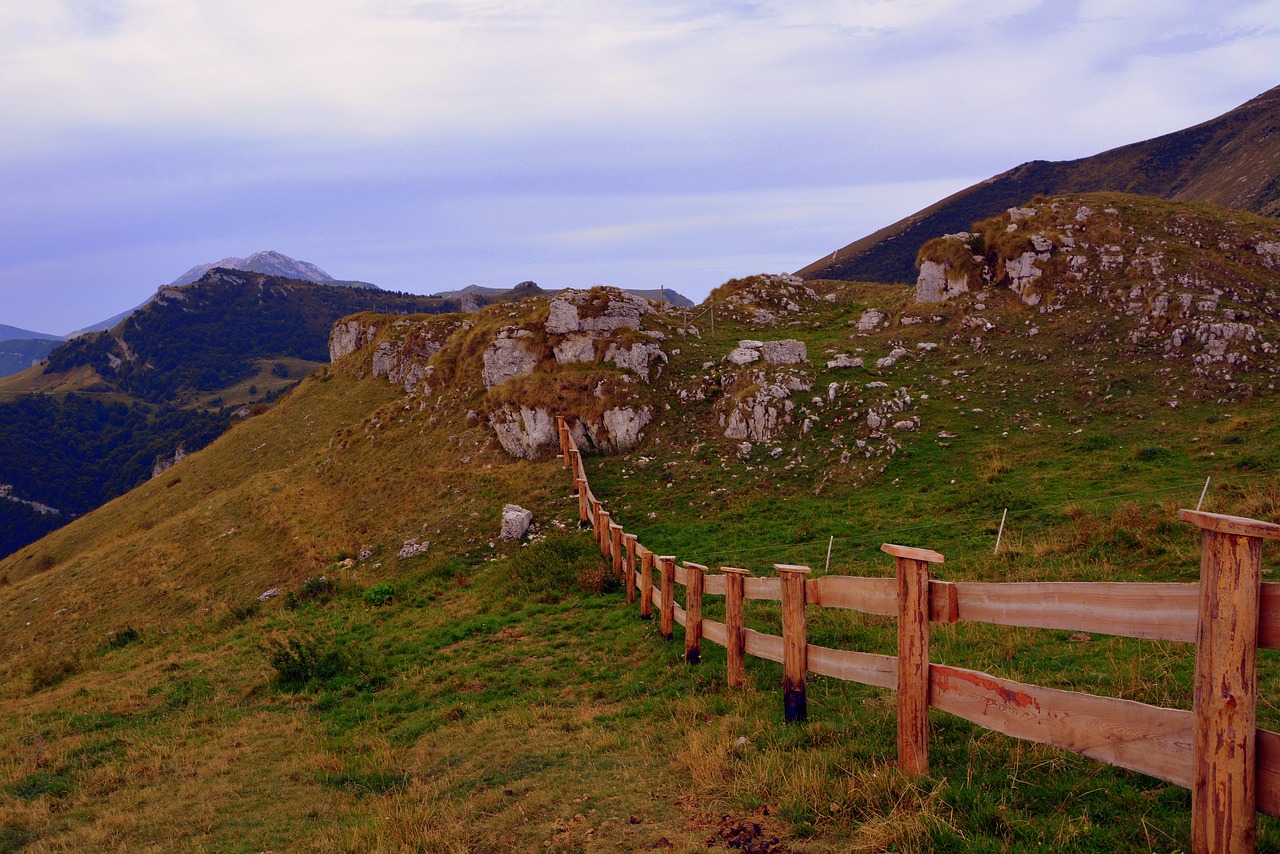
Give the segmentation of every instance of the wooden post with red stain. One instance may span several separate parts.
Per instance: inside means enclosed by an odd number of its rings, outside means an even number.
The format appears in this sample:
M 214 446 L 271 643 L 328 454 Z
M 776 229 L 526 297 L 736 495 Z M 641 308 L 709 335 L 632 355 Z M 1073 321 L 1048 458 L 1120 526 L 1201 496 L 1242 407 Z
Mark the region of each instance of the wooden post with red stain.
M 660 627 L 660 636 L 665 640 L 673 639 L 674 623 L 674 592 L 675 560 L 674 556 L 659 556 L 657 560 L 661 578 Z
M 943 563 L 945 557 L 934 551 L 888 544 L 883 544 L 882 551 L 894 556 L 896 561 L 898 602 L 898 726 L 897 745 L 899 770 L 908 775 L 927 775 L 929 768 L 929 660 L 930 630 L 929 563 Z
M 586 527 L 589 523 L 589 508 L 586 481 L 580 477 L 575 479 L 575 487 L 577 491 L 579 510 L 579 528 Z
M 640 550 L 640 619 L 652 619 L 652 603 L 653 573 L 655 561 L 655 556 L 652 551 L 641 545 Z
M 728 687 L 742 687 L 745 683 L 745 628 L 744 605 L 744 578 L 750 574 L 749 570 L 733 567 L 721 567 L 726 583 L 726 620 L 727 681 Z
M 685 561 L 686 576 L 685 629 L 685 658 L 687 664 L 699 664 L 701 642 L 703 633 L 702 618 L 702 603 L 705 587 L 705 575 L 707 567 L 702 565 Z
M 1261 589 L 1261 540 L 1280 539 L 1280 526 L 1250 519 L 1183 509 L 1178 517 L 1201 528 L 1201 572 L 1193 703 L 1192 851 L 1198 854 L 1253 852 L 1256 847 L 1256 698 L 1256 659 Z
M 635 565 L 637 541 L 637 535 L 624 532 L 623 539 L 625 554 L 623 572 L 623 581 L 627 604 L 634 604 L 636 600 L 636 590 Z
M 774 564 L 781 577 L 781 590 L 784 674 L 783 679 L 784 717 L 787 724 L 807 720 L 806 674 L 807 670 L 807 644 L 805 576 L 811 572 L 810 568 L 796 565 Z
M 571 468 L 572 462 L 569 453 L 570 445 L 566 420 L 563 416 L 557 416 L 557 424 L 560 452 L 564 459 L 564 467 L 567 469 Z
M 623 528 L 620 524 L 611 522 L 609 531 L 610 539 L 610 552 L 612 559 L 612 568 L 615 575 L 621 577 L 623 565 L 622 540 L 623 534 Z
M 598 542 L 602 556 L 609 557 L 610 539 L 610 533 L 611 517 L 609 513 L 601 508 L 598 517 L 598 525 L 596 531 Z

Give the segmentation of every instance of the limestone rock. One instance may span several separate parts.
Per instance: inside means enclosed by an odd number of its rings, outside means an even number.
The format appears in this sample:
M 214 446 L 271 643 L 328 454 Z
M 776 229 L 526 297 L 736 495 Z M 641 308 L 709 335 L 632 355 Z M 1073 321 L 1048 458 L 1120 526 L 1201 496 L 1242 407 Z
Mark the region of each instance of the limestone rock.
M 862 367 L 865 361 L 860 357 L 851 357 L 846 354 L 837 354 L 834 358 L 826 363 L 826 368 Z
M 524 537 L 532 522 L 533 512 L 514 504 L 507 504 L 503 507 L 500 534 L 500 538 L 504 540 L 518 540 Z
M 736 365 L 745 365 L 757 361 L 761 358 L 761 354 L 759 350 L 742 347 L 738 347 L 733 350 L 726 356 L 726 360 Z
M 518 458 L 535 459 L 552 455 L 560 446 L 554 419 L 546 409 L 532 409 L 522 406 L 517 411 L 507 406 L 490 414 L 490 422 L 500 444 L 507 453 Z
M 400 550 L 397 556 L 400 559 L 406 559 L 424 554 L 429 550 L 430 543 L 419 538 L 411 538 L 404 541 Z
M 634 371 L 646 384 L 651 378 L 651 368 L 657 364 L 665 364 L 669 359 L 658 343 L 632 342 L 627 345 L 609 344 L 605 354 L 605 361 L 612 361 L 620 368 Z
M 531 334 L 528 330 L 508 326 L 500 329 L 496 337 L 483 354 L 482 378 L 486 388 L 492 388 L 514 377 L 530 373 L 534 370 L 538 361 L 537 356 L 526 348 L 524 342 Z
M 594 288 L 590 290 L 565 289 L 552 300 L 546 325 L 547 333 L 553 335 L 574 333 L 612 331 L 623 328 L 638 329 L 643 316 L 655 310 L 647 300 L 614 288 Z
M 359 320 L 351 320 L 345 323 L 336 323 L 331 332 L 329 342 L 330 362 L 335 361 L 360 349 L 373 339 L 377 330 L 373 324 L 364 325 Z
M 962 272 L 954 273 L 947 264 L 926 259 L 921 264 L 916 286 L 916 301 L 926 303 L 943 302 L 958 294 L 970 291 L 968 275 Z M 861 321 L 858 328 L 863 329 Z
M 775 365 L 790 365 L 802 363 L 808 361 L 806 345 L 801 341 L 793 339 L 783 339 L 763 342 L 761 352 L 765 362 Z
M 863 332 L 869 332 L 878 328 L 887 318 L 887 313 L 881 310 L 872 308 L 863 312 L 857 323 L 856 330 Z

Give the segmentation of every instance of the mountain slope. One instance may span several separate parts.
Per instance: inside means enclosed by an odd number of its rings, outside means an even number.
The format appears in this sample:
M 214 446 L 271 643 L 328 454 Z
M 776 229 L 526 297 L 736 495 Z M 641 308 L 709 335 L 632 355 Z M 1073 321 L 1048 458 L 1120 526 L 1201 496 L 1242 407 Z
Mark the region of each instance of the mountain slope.
M 31 340 L 12 339 L 0 341 L 0 378 L 28 369 L 40 362 L 62 343 L 60 339 L 39 339 Z
M 273 249 L 254 253 L 245 258 L 230 257 L 214 262 L 197 265 L 168 284 L 175 287 L 198 281 L 215 268 L 254 272 L 277 277 L 337 285 L 365 288 L 378 289 L 376 285 L 362 282 L 339 282 L 315 264 L 296 260 Z
M 724 655 L 708 644 L 697 667 L 626 606 L 585 533 L 560 460 L 515 459 L 501 450 L 502 413 L 515 407 L 531 434 L 553 408 L 585 431 L 599 412 L 651 400 L 653 414 L 631 451 L 585 457 L 592 488 L 622 525 L 660 553 L 767 574 L 776 561 L 847 575 L 889 576 L 883 541 L 940 550 L 943 580 L 1196 581 L 1199 535 L 1175 517 L 1213 476 L 1204 509 L 1280 521 L 1280 412 L 1275 403 L 1280 325 L 1258 236 L 1280 235 L 1277 220 L 1110 193 L 1038 201 L 1033 214 L 984 225 L 993 281 L 935 304 L 897 286 L 754 276 L 716 289 L 716 335 L 681 332 L 681 315 L 604 289 L 487 308 L 467 318 L 349 316 L 334 329 L 338 357 L 283 398 L 146 484 L 0 561 L 0 785 L 15 795 L 0 819 L 13 837 L 53 850 L 236 849 L 726 850 L 726 830 L 742 823 L 801 850 L 1130 850 L 1137 838 L 1163 850 L 1189 849 L 1186 791 L 1051 749 L 1010 740 L 938 713 L 933 776 L 912 782 L 894 770 L 892 694 L 814 677 L 808 725 L 783 726 L 776 665 L 752 658 L 744 692 L 723 688 Z M 934 628 L 935 660 L 1051 686 L 1187 709 L 1195 653 L 1184 645 L 962 623 Z M 893 619 L 810 609 L 811 643 L 894 654 Z M 1010 265 L 1036 237 L 1056 241 L 1033 289 L 1015 290 Z M 496 539 L 504 503 L 528 506 L 542 530 L 525 546 Z M 1093 258 L 1124 256 L 1075 279 L 1063 238 Z M 776 632 L 781 617 L 774 603 L 752 603 L 750 626 Z M 1269 656 L 1259 666 L 1259 696 L 1280 697 L 1280 674 Z M 1260 849 L 1280 847 L 1278 823 L 1260 818 Z M 1263 701 L 1259 725 L 1280 726 L 1275 702 Z M 1178 335 L 1179 328 L 1218 325 L 1214 336 Z M 1280 570 L 1275 549 L 1265 550 L 1264 572 Z
M 1191 128 L 1077 160 L 1061 162 L 1032 161 L 974 185 L 817 260 L 797 272 L 802 278 L 906 282 L 915 280 L 914 255 L 925 241 L 942 234 L 967 230 L 972 223 L 1024 203 L 1036 196 L 1111 190 L 1190 202 L 1202 202 L 1272 216 L 1280 215 L 1280 90 L 1279 86 L 1216 118 Z
M 0 343 L 13 340 L 41 340 L 60 341 L 65 340 L 60 336 L 32 331 L 3 324 L 0 324 Z

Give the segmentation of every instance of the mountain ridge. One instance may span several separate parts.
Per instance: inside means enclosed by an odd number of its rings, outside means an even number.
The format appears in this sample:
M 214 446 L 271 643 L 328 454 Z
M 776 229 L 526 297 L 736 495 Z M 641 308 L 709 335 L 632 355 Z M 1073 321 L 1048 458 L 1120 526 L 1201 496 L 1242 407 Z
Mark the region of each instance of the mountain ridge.
M 915 254 L 923 243 L 942 234 L 966 231 L 971 224 L 1041 195 L 1106 191 L 1133 193 L 1180 201 L 1203 202 L 1270 216 L 1280 215 L 1280 87 L 1275 87 L 1220 116 L 1182 130 L 1071 161 L 1030 161 L 970 186 L 808 264 L 795 273 L 802 277 L 908 283 L 915 279 Z

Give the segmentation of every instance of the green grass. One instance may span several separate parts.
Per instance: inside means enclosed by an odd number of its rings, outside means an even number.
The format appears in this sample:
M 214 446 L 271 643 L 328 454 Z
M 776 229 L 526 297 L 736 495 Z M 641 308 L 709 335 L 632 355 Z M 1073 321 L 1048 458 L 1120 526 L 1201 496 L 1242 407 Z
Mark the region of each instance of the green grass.
M 1048 747 L 1019 742 L 934 711 L 930 776 L 908 780 L 894 769 L 895 709 L 890 691 L 812 677 L 807 724 L 783 725 L 779 665 L 750 660 L 745 690 L 726 688 L 724 650 L 705 643 L 700 665 L 684 665 L 682 630 L 668 643 L 626 603 L 588 534 L 577 530 L 577 504 L 559 461 L 509 461 L 464 413 L 486 403 L 474 376 L 421 405 L 369 373 L 368 352 L 326 369 L 176 468 L 0 563 L 0 850 L 613 850 L 703 850 L 725 816 L 756 822 L 798 851 L 1176 851 L 1190 847 L 1187 791 Z M 800 563 L 839 574 L 889 576 L 884 541 L 936 549 L 947 557 L 934 574 L 949 580 L 1195 581 L 1200 557 L 1197 532 L 1175 518 L 1212 476 L 1205 509 L 1280 521 L 1280 424 L 1265 371 L 1181 395 L 1163 360 L 1071 343 L 1092 321 L 1081 313 L 1053 318 L 1065 334 L 1013 298 L 989 297 L 998 327 L 976 351 L 963 331 L 965 306 L 914 307 L 901 288 L 815 282 L 819 299 L 763 328 L 741 304 L 717 303 L 716 334 L 680 339 L 677 314 L 645 320 L 677 349 L 656 391 L 671 402 L 634 453 L 586 459 L 592 488 L 624 527 L 656 552 L 767 574 L 773 562 Z M 969 624 L 935 627 L 932 660 L 1038 684 L 1188 709 L 1192 653 L 1189 645 Z M 743 459 L 720 427 L 722 358 L 741 338 L 795 336 L 807 342 L 813 390 L 795 393 L 796 423 Z M 894 619 L 811 608 L 811 642 L 892 655 L 897 644 Z M 856 446 L 866 410 L 905 386 L 922 423 L 893 454 L 864 456 Z M 491 310 L 447 352 L 442 371 L 473 372 L 487 335 L 516 311 L 545 312 L 545 303 Z M 526 546 L 497 541 L 502 504 L 511 500 L 533 509 L 543 533 Z M 1260 722 L 1280 730 L 1277 654 L 1265 650 L 1259 660 Z M 858 336 L 851 326 L 867 307 L 928 320 Z M 824 368 L 836 352 L 878 359 L 896 345 L 912 354 L 891 368 Z M 777 604 L 749 602 L 748 625 L 778 632 Z M 1260 849 L 1280 848 L 1276 822 L 1262 819 Z M 430 541 L 426 555 L 396 557 L 405 540 Z M 799 406 L 820 417 L 802 437 Z M 991 554 L 1004 509 L 1010 510 L 998 554 Z M 1272 578 L 1280 560 L 1266 549 L 1264 571 Z M 728 284 L 723 300 L 751 284 Z M 1026 320 L 1046 331 L 1027 338 Z

